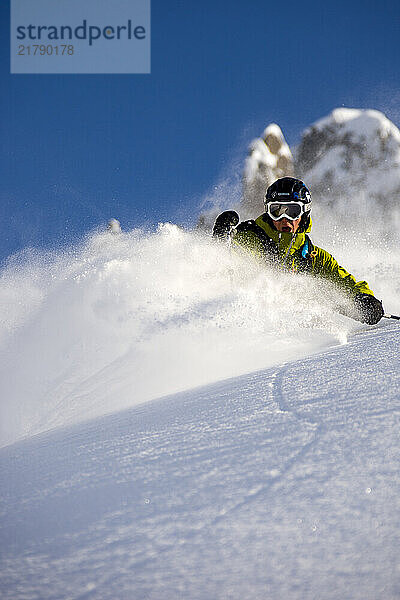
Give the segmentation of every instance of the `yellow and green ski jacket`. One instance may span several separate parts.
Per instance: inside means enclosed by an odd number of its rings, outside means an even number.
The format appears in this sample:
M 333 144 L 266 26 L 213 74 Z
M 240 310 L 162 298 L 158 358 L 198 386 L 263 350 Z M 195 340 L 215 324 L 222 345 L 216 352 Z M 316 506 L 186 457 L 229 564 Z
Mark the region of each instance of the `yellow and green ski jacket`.
M 287 233 L 281 233 L 272 227 L 268 221 L 268 217 L 265 213 L 253 221 L 246 221 L 238 225 L 232 236 L 232 245 L 241 247 L 256 256 L 281 266 L 291 271 L 309 273 L 313 275 L 327 279 L 352 296 L 358 294 L 374 295 L 366 281 L 358 281 L 336 261 L 334 257 L 325 250 L 314 245 L 308 235 L 312 225 L 311 219 L 305 232 Z

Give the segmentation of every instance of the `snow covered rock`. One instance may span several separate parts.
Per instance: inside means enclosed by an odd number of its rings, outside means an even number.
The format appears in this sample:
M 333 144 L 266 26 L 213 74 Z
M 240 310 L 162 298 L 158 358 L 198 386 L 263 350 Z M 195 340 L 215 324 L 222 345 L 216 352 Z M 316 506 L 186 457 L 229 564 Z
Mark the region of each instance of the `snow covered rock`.
M 334 110 L 331 114 L 315 123 L 305 130 L 296 153 L 295 168 L 297 175 L 303 179 L 311 189 L 314 198 L 350 212 L 352 205 L 359 209 L 361 204 L 369 206 L 373 203 L 384 204 L 390 201 L 400 192 L 400 132 L 395 125 L 380 112 L 375 110 L 368 110 L 342 108 Z
M 400 131 L 384 114 L 376 110 L 337 108 L 330 114 L 314 123 L 304 131 L 298 147 L 290 149 L 279 126 L 275 124 L 268 125 L 261 136 L 252 142 L 244 165 L 241 200 L 236 203 L 225 203 L 220 192 L 217 199 L 210 198 L 208 203 L 212 208 L 201 215 L 198 226 L 204 229 L 210 229 L 219 211 L 233 208 L 239 212 L 241 219 L 256 218 L 263 210 L 263 201 L 266 189 L 276 178 L 295 175 L 303 180 L 310 189 L 315 200 L 316 212 L 322 206 L 331 206 L 335 212 L 335 218 L 364 215 L 367 221 L 370 217 L 373 208 L 377 208 L 374 216 L 385 225 L 385 215 L 379 208 L 393 202 L 400 193 Z M 400 223 L 400 210 L 396 208 L 392 230 L 397 230 Z M 227 193 L 227 202 L 232 194 Z
M 266 188 L 279 177 L 292 176 L 294 172 L 293 156 L 280 128 L 277 124 L 272 123 L 266 127 L 261 137 L 255 139 L 251 142 L 246 159 L 238 193 L 232 193 L 231 185 L 225 181 L 215 188 L 216 192 L 207 198 L 202 205 L 208 208 L 203 211 L 198 220 L 198 228 L 205 230 L 210 230 L 214 223 L 216 216 L 223 210 L 231 209 L 239 211 L 241 220 L 254 218 L 263 212 L 264 208 L 263 204 Z M 229 202 L 236 194 L 237 202 Z
M 288 145 L 279 126 L 275 124 L 270 124 L 264 131 L 261 138 L 254 139 L 250 146 L 248 158 L 246 158 L 243 177 L 243 198 L 241 204 L 241 216 L 244 218 L 251 218 L 263 211 L 263 202 L 266 189 L 272 182 L 281 177 L 293 175 L 294 170 L 292 154 Z

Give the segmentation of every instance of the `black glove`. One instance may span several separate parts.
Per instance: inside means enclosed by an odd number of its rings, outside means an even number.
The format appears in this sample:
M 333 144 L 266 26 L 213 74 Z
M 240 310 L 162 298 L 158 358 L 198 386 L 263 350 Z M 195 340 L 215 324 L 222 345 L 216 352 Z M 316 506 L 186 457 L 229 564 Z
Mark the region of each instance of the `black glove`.
M 234 211 L 225 211 L 218 216 L 215 222 L 213 229 L 213 237 L 223 240 L 223 239 L 227 238 L 232 228 L 238 224 L 239 220 L 239 215 Z
M 356 318 L 362 322 L 366 323 L 370 325 L 374 325 L 380 321 L 384 314 L 382 302 L 373 296 L 368 294 L 360 293 L 356 295 L 354 300 L 356 307 L 358 315 Z

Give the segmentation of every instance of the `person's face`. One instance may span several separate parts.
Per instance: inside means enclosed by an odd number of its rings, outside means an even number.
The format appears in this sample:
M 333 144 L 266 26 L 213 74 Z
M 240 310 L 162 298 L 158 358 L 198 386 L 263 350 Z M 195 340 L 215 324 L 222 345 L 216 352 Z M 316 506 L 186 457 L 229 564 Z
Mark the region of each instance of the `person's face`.
M 289 232 L 293 234 L 294 233 L 298 230 L 300 224 L 301 218 L 301 217 L 295 220 L 291 220 L 287 219 L 285 217 L 281 219 L 276 221 L 273 221 L 275 228 L 280 232 Z

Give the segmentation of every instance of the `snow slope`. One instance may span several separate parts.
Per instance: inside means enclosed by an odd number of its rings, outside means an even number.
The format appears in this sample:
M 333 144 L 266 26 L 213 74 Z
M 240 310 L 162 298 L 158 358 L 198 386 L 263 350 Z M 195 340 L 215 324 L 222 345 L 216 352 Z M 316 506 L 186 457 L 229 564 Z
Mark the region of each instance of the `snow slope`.
M 75 246 L 51 252 L 26 251 L 10 259 L 0 274 L 0 597 L 13 599 L 80 598 L 132 600 L 174 598 L 389 600 L 400 597 L 399 566 L 399 324 L 385 321 L 370 329 L 343 316 L 335 309 L 346 301 L 334 289 L 308 277 L 271 271 L 203 236 L 165 223 L 154 232 L 94 233 Z M 366 278 L 387 312 L 400 313 L 400 210 L 365 190 L 356 198 L 343 192 L 334 207 L 314 196 L 312 241 L 328 250 L 359 279 Z M 388 130 L 394 163 L 377 164 L 391 191 L 397 180 L 396 134 Z M 359 118 L 382 122 L 378 115 L 352 113 L 336 128 L 341 132 Z
M 386 321 L 373 328 L 365 328 L 350 336 L 347 344 L 331 348 L 318 355 L 147 403 L 130 410 L 30 438 L 0 450 L 1 504 L 0 592 L 3 599 L 89 598 L 102 600 L 169 599 L 255 599 L 393 600 L 400 596 L 399 546 L 400 542 L 399 430 L 400 422 L 399 325 Z

